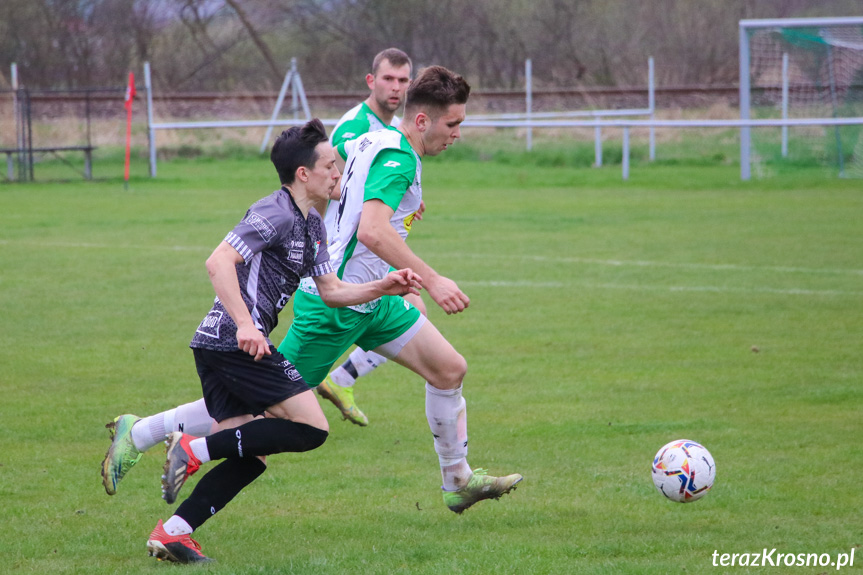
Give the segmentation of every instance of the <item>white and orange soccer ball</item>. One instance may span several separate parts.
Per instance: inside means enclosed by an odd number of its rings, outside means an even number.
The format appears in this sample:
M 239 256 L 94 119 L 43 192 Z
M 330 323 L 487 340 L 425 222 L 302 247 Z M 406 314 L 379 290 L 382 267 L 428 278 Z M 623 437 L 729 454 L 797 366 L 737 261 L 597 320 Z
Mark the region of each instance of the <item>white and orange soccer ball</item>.
M 697 442 L 685 439 L 679 439 L 665 445 L 657 452 L 652 465 L 652 478 L 657 489 L 667 498 L 673 501 L 685 503 L 695 501 L 701 498 L 710 490 L 714 483 L 716 470 L 714 459 L 706 448 Z

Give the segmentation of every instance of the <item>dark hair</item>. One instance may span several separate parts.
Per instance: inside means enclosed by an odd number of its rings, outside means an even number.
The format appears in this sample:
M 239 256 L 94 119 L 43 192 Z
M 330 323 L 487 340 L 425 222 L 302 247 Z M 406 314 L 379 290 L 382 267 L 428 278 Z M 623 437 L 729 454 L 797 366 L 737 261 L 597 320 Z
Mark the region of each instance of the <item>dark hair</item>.
M 417 113 L 422 111 L 433 117 L 453 104 L 466 104 L 470 93 L 470 86 L 463 77 L 441 66 L 431 66 L 421 70 L 407 91 L 404 117 L 408 119 L 415 117 Z
M 321 142 L 329 141 L 325 129 L 321 121 L 316 118 L 311 120 L 302 126 L 294 126 L 282 132 L 277 138 L 272 148 L 270 158 L 278 173 L 281 183 L 291 185 L 294 181 L 296 172 L 299 167 L 313 168 L 318 159 L 316 148 Z
M 400 67 L 406 64 L 412 68 L 412 61 L 406 53 L 396 48 L 388 48 L 378 53 L 373 60 L 372 70 L 371 73 L 375 76 L 381 63 L 385 60 L 389 61 L 393 67 Z

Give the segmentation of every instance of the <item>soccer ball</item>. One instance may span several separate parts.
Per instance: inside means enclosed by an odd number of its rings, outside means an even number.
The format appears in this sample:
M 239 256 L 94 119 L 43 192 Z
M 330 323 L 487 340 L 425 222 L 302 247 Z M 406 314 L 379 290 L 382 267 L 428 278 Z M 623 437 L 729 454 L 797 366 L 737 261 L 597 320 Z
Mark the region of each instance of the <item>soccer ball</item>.
M 706 448 L 696 442 L 685 439 L 679 439 L 665 445 L 657 452 L 652 465 L 652 478 L 657 489 L 667 498 L 673 501 L 685 503 L 695 501 L 704 496 L 713 485 L 716 471 L 714 460 Z

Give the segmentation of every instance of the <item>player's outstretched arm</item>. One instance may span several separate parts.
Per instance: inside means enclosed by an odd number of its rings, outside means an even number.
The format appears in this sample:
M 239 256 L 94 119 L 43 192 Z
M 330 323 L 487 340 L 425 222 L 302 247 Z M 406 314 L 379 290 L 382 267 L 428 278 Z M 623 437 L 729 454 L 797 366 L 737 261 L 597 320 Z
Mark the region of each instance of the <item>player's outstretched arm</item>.
M 313 277 L 322 300 L 330 307 L 342 307 L 364 303 L 385 295 L 402 295 L 411 294 L 418 295 L 421 288 L 422 278 L 410 269 L 401 269 L 390 273 L 382 279 L 362 284 L 354 284 L 341 281 L 334 272 Z
M 454 281 L 439 274 L 412 251 L 392 226 L 389 221 L 394 211 L 380 200 L 369 200 L 364 203 L 357 234 L 357 239 L 384 261 L 396 268 L 409 268 L 417 271 L 423 279 L 423 286 L 435 302 L 448 314 L 461 312 L 468 307 L 470 299 L 462 292 Z

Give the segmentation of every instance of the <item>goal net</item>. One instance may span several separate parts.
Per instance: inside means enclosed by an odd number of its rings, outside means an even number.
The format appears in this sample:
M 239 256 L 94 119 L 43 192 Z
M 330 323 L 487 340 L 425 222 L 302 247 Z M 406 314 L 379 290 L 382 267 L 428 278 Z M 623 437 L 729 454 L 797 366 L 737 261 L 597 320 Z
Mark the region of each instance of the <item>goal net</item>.
M 863 18 L 760 20 L 741 21 L 741 117 L 754 119 L 771 118 L 863 118 Z M 756 174 L 770 173 L 783 167 L 820 165 L 841 176 L 863 177 L 863 128 L 860 124 L 846 125 L 822 125 L 780 127 L 755 127 L 750 129 L 750 164 Z M 747 59 L 748 69 L 744 75 L 744 64 Z

